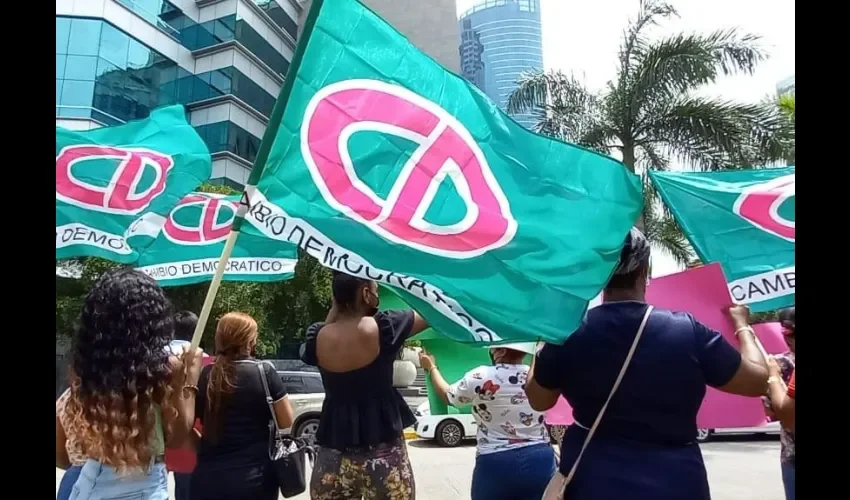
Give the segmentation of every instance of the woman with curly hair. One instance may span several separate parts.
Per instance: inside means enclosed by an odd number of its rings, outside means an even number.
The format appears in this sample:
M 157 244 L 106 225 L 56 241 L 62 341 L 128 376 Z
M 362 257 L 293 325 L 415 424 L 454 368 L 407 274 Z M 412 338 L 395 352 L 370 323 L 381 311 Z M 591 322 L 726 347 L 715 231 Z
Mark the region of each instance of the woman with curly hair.
M 223 316 L 218 322 L 215 337 L 216 358 L 213 364 L 204 367 L 201 373 L 196 412 L 202 423 L 202 433 L 197 451 L 197 464 L 192 474 L 189 491 L 192 500 L 277 500 L 279 487 L 275 470 L 269 456 L 271 417 L 263 380 L 265 378 L 277 422 L 283 429 L 292 425 L 293 412 L 280 377 L 271 365 L 256 360 L 252 357 L 258 338 L 258 327 L 256 321 L 246 313 L 232 312 Z
M 200 350 L 188 351 L 179 359 L 167 355 L 166 348 L 173 334 L 173 322 L 169 301 L 154 280 L 143 273 L 127 268 L 106 272 L 96 283 L 85 299 L 73 348 L 70 392 L 65 408 L 66 415 L 57 429 L 57 450 L 67 435 L 73 436 L 87 459 L 71 494 L 71 500 L 95 500 L 130 497 L 157 500 L 168 500 L 167 475 L 163 458 L 165 446 L 178 447 L 186 440 L 194 421 L 194 406 L 200 367 Z

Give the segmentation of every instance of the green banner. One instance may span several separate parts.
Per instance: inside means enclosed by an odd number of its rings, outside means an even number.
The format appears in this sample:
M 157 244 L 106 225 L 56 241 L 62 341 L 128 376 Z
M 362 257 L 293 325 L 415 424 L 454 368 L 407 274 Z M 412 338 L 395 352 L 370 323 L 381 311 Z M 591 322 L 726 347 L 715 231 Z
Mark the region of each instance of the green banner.
M 183 198 L 169 215 L 158 238 L 140 254 L 136 267 L 157 280 L 163 286 L 185 285 L 210 280 L 214 274 L 239 205 L 239 197 L 196 192 Z M 297 247 L 290 243 L 242 232 L 239 236 L 223 275 L 223 280 L 264 282 L 289 280 L 293 275 L 297 258 Z
M 784 168 L 741 170 L 707 173 L 650 172 L 651 179 L 699 256 L 704 263 L 717 262 L 721 264 L 729 284 L 730 292 L 736 302 L 749 305 L 753 311 L 762 312 L 793 305 L 795 301 L 795 166 Z
M 243 230 L 298 244 L 325 266 L 392 286 L 442 334 L 462 342 L 518 341 L 543 339 L 559 343 L 577 328 L 589 300 L 596 296 L 614 270 L 626 234 L 642 210 L 641 182 L 618 162 L 585 149 L 530 133 L 503 113 L 473 85 L 441 67 L 370 10 L 355 0 L 323 0 L 314 3 L 246 191 L 250 205 Z M 262 161 L 267 146 L 268 162 Z
M 171 209 L 185 196 L 211 176 L 211 160 L 206 145 L 186 119 L 182 105 L 155 109 L 148 118 L 118 126 L 77 132 L 56 126 L 56 260 L 90 255 L 122 263 L 134 263 L 138 257 L 138 251 L 151 244 L 158 235 Z

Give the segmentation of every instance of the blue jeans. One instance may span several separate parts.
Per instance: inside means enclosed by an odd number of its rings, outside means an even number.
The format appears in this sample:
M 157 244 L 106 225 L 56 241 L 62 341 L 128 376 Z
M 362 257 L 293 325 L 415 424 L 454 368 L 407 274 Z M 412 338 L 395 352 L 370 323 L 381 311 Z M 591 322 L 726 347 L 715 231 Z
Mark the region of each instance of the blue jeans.
M 786 498 L 786 500 L 795 500 L 795 464 L 787 463 L 782 463 L 781 466 L 782 477 Z
M 550 445 L 546 443 L 481 455 L 477 457 L 472 479 L 471 500 L 540 500 L 548 483 L 556 469 L 554 453 Z
M 79 476 L 83 466 L 70 466 L 65 472 L 60 482 L 59 488 L 57 492 L 57 500 L 69 500 L 73 488 Z
M 114 468 L 90 459 L 83 466 L 69 500 L 169 500 L 167 473 L 164 463 L 154 463 L 146 475 L 119 476 Z

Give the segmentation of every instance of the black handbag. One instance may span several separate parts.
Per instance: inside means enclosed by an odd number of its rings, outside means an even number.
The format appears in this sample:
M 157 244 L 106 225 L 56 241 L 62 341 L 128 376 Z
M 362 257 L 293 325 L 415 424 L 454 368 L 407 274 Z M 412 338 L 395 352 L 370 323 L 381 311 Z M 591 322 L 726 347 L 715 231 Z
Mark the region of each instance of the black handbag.
M 306 470 L 307 460 L 314 457 L 313 448 L 303 439 L 295 438 L 283 434 L 277 422 L 273 401 L 270 394 L 264 368 L 262 362 L 257 364 L 265 392 L 266 399 L 271 413 L 269 453 L 276 475 L 280 491 L 284 498 L 289 498 L 303 493 L 307 489 L 306 476 Z

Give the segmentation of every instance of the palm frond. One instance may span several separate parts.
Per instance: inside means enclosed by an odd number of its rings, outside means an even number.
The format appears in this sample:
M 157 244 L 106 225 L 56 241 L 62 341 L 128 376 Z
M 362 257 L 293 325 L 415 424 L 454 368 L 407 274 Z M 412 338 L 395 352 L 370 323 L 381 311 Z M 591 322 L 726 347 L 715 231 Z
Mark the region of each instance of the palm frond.
M 759 44 L 760 36 L 740 33 L 734 29 L 705 34 L 680 34 L 668 37 L 636 49 L 634 74 L 627 91 L 627 101 L 632 116 L 638 117 L 648 101 L 669 99 L 714 82 L 719 76 L 740 73 L 752 73 L 759 63 L 767 56 Z
M 782 114 L 786 116 L 793 122 L 795 122 L 795 95 L 784 95 L 779 97 L 777 101 L 777 106 Z
M 523 74 L 518 82 L 518 87 L 509 98 L 507 106 L 508 113 L 517 114 L 531 112 L 539 119 L 535 128 L 537 132 L 572 142 L 580 143 L 601 151 L 608 147 L 613 137 L 612 130 L 603 126 L 600 103 L 596 95 L 587 90 L 583 84 L 573 77 L 556 71 L 546 73 L 540 72 Z
M 657 25 L 660 18 L 678 17 L 678 12 L 670 5 L 666 3 L 653 0 L 645 1 L 641 0 L 637 18 L 629 24 L 623 35 L 623 40 L 619 52 L 621 67 L 620 75 L 626 75 L 630 74 L 629 68 L 632 62 L 633 56 L 635 49 L 641 46 L 645 43 L 645 37 L 642 36 L 645 29 Z
M 645 207 L 644 216 L 644 230 L 648 240 L 659 250 L 667 255 L 680 265 L 686 265 L 695 257 L 692 248 L 673 217 L 664 211 L 654 208 L 647 210 Z
M 792 134 L 787 120 L 783 120 L 776 111 L 759 104 L 750 105 L 715 99 L 686 96 L 672 101 L 639 131 L 642 143 L 650 143 L 668 148 L 672 153 L 692 166 L 704 170 L 713 170 L 721 168 L 739 168 L 757 152 L 765 160 L 781 160 L 788 151 Z

